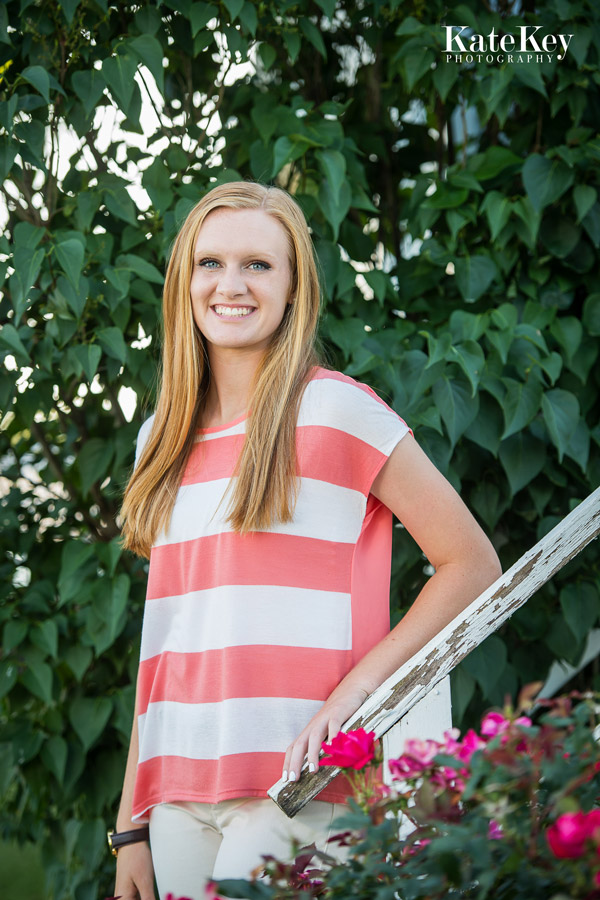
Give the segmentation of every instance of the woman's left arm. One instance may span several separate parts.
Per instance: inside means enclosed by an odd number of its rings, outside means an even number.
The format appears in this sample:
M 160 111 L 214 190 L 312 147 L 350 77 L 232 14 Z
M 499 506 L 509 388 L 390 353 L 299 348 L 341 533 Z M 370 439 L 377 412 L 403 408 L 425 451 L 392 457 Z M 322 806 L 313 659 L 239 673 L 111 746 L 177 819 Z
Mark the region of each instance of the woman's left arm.
M 435 570 L 405 615 L 392 631 L 365 655 L 337 686 L 319 711 L 286 751 L 283 777 L 293 781 L 298 777 L 304 758 L 316 768 L 322 741 L 331 741 L 345 722 L 377 687 L 442 629 L 501 574 L 500 563 L 492 545 L 454 489 L 430 461 L 411 435 L 406 435 L 397 445 L 374 481 L 370 491 L 393 512 L 416 541 Z

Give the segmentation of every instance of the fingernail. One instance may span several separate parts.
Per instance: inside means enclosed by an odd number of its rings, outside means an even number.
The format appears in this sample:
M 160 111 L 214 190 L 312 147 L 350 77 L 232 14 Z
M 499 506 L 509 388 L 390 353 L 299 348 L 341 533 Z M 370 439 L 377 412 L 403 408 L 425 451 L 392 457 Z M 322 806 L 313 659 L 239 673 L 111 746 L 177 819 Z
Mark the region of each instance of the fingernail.
M 296 780 L 296 776 L 295 772 L 291 771 L 289 775 L 289 779 L 290 781 L 294 781 Z
M 282 779 L 284 782 L 288 780 L 288 774 L 287 770 L 284 770 L 282 775 Z
M 311 762 L 309 765 L 309 772 L 312 773 L 315 771 L 315 764 Z

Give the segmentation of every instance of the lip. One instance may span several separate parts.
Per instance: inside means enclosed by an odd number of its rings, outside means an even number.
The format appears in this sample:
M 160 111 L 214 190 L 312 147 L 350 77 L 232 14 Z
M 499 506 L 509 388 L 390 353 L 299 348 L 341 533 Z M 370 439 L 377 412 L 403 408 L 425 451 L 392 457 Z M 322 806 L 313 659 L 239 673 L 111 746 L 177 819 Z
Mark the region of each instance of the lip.
M 210 308 L 217 317 L 222 320 L 239 321 L 239 320 L 249 318 L 257 308 L 246 304 L 213 304 Z M 247 314 L 242 316 L 231 316 L 220 314 L 217 310 L 217 306 L 233 310 L 242 309 L 246 309 L 250 311 Z

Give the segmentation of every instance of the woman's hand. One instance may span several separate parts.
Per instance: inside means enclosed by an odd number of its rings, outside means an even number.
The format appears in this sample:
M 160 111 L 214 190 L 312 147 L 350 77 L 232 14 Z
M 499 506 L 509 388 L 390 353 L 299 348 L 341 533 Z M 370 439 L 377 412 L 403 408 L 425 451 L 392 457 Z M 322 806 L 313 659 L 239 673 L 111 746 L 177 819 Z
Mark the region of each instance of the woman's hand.
M 123 900 L 155 900 L 154 885 L 154 874 L 150 848 L 147 842 L 139 842 L 122 846 L 118 851 L 116 876 L 114 896 L 119 897 Z
M 316 771 L 319 764 L 319 756 L 322 742 L 326 740 L 330 742 L 337 734 L 344 723 L 362 704 L 368 695 L 367 689 L 354 685 L 345 685 L 341 682 L 318 712 L 310 721 L 295 741 L 286 750 L 283 772 L 284 780 L 297 781 L 306 756 L 310 771 Z

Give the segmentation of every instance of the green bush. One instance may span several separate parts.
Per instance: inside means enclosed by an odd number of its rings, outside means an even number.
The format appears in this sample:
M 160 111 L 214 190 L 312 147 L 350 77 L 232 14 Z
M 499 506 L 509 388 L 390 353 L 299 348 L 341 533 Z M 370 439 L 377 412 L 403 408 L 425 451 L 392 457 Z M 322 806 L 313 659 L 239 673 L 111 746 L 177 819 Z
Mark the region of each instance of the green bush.
M 242 897 L 248 900 L 300 900 L 316 896 L 328 900 L 381 900 L 400 897 L 404 900 L 445 900 L 449 898 L 509 900 L 570 900 L 598 898 L 600 882 L 600 808 L 594 807 L 600 785 L 600 753 L 594 732 L 597 722 L 597 698 L 574 704 L 570 696 L 554 701 L 535 726 L 529 717 L 491 712 L 483 718 L 478 734 L 472 728 L 460 739 L 458 728 L 446 733 L 442 741 L 408 740 L 400 758 L 389 762 L 395 781 L 385 793 L 376 782 L 369 784 L 369 770 L 344 769 L 351 779 L 360 776 L 362 787 L 337 823 L 338 835 L 331 838 L 349 848 L 347 861 L 340 863 L 312 846 L 299 849 L 292 864 L 266 857 L 264 868 L 268 878 L 253 874 L 252 881 L 232 880 L 218 883 L 214 897 Z M 334 749 L 330 764 L 340 765 Z M 337 736 L 346 741 L 359 732 Z
M 293 192 L 309 218 L 322 270 L 324 293 L 322 336 L 331 364 L 372 385 L 409 421 L 422 445 L 479 517 L 507 567 L 599 482 L 598 357 L 600 310 L 596 265 L 600 242 L 599 11 L 590 0 L 486 9 L 478 3 L 283 0 L 110 4 L 105 0 L 9 0 L 0 6 L 0 161 L 7 226 L 0 243 L 2 284 L 0 347 L 2 586 L 0 680 L 0 818 L 3 834 L 43 843 L 50 890 L 55 899 L 90 900 L 113 887 L 103 834 L 116 812 L 132 715 L 147 564 L 120 552 L 117 512 L 132 461 L 135 434 L 154 403 L 161 286 L 171 241 L 188 210 L 214 182 L 247 177 L 275 182 Z M 598 561 L 589 548 L 460 666 L 454 678 L 455 721 L 472 721 L 481 709 L 545 674 L 555 658 L 577 662 L 600 610 Z M 445 62 L 443 24 L 468 24 L 480 33 L 516 30 L 524 21 L 549 33 L 575 32 L 564 60 L 506 64 Z M 395 621 L 428 577 L 426 560 L 400 527 L 396 530 L 391 607 Z

